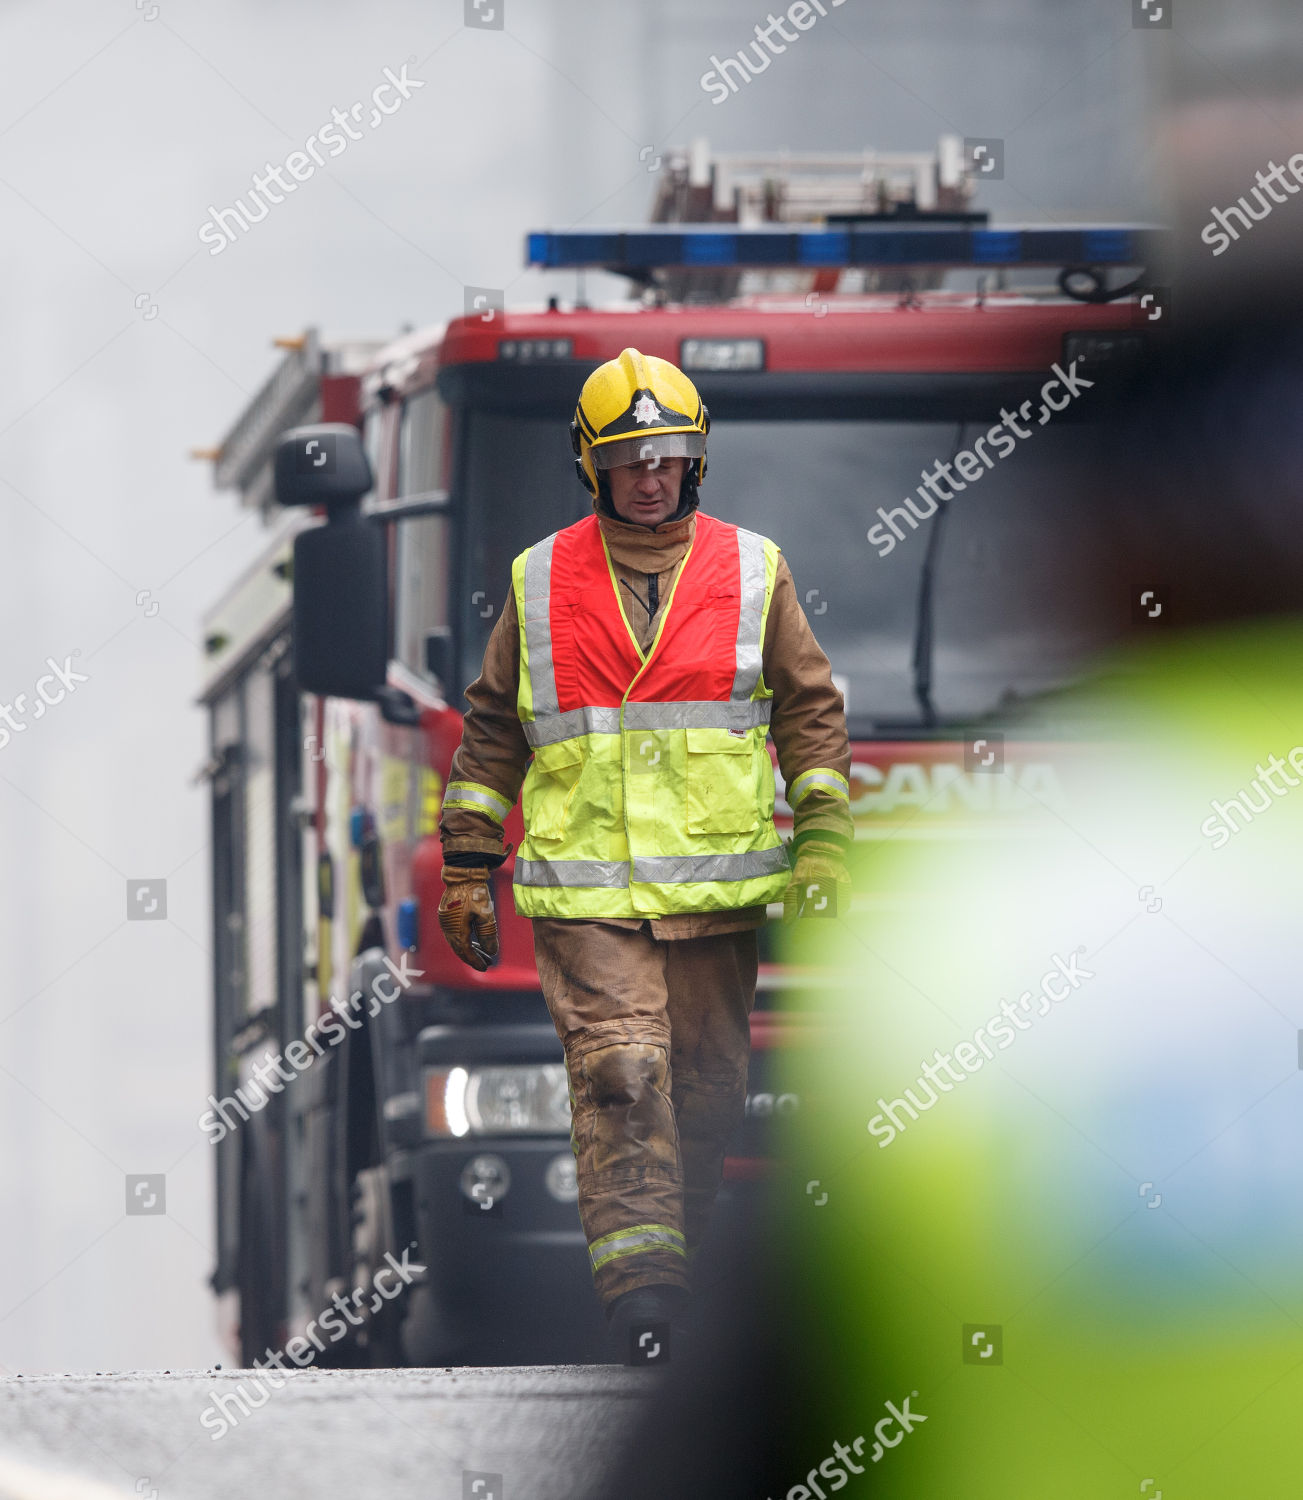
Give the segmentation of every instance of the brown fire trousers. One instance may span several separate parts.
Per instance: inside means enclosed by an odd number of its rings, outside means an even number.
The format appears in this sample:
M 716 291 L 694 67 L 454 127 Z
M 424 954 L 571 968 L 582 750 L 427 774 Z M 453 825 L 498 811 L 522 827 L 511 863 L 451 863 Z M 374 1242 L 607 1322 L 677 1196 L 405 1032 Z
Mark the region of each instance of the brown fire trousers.
M 688 1286 L 688 1258 L 699 1246 L 722 1176 L 726 1144 L 742 1117 L 746 1092 L 750 1016 L 758 971 L 755 929 L 667 941 L 655 939 L 647 922 L 634 931 L 597 922 L 535 918 L 533 923 L 536 955 L 544 996 L 564 1047 L 573 1098 L 572 1131 L 580 1189 L 579 1206 L 599 1296 L 606 1305 L 626 1291 L 652 1283 Z

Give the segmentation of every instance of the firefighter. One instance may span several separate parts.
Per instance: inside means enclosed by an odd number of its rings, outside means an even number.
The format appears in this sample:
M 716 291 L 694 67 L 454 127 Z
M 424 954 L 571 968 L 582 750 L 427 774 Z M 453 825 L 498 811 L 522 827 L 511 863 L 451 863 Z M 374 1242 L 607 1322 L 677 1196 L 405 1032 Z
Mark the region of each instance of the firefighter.
M 474 682 L 441 811 L 445 887 L 438 915 L 449 945 L 472 969 L 486 970 L 499 949 L 489 874 L 504 861 L 503 822 L 521 793 L 525 834 L 513 868 L 516 911 L 531 919 L 541 988 L 566 1054 L 580 1210 L 597 1291 L 617 1341 L 629 1324 L 665 1320 L 682 1327 L 690 1269 L 721 1180 L 726 1143 L 743 1116 L 759 929 L 769 902 L 782 902 L 788 920 L 809 901 L 825 915 L 849 902 L 849 747 L 842 698 L 801 607 L 788 566 L 773 541 L 698 511 L 710 419 L 692 382 L 672 363 L 628 348 L 586 379 L 570 429 L 577 469 L 595 512 L 524 551 L 514 562 L 511 589 Z M 789 850 L 773 827 L 774 782 L 766 735 L 772 734 L 795 823 Z

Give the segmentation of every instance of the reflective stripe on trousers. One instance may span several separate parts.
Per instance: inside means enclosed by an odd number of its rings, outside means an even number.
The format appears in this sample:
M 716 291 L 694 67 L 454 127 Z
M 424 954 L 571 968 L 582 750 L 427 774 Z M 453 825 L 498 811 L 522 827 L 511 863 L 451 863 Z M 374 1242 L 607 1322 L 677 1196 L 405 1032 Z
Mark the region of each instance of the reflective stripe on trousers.
M 590 1261 L 594 1273 L 602 1266 L 618 1258 L 656 1249 L 665 1249 L 687 1258 L 683 1233 L 668 1225 L 644 1224 L 613 1232 L 598 1239 L 589 1246 Z

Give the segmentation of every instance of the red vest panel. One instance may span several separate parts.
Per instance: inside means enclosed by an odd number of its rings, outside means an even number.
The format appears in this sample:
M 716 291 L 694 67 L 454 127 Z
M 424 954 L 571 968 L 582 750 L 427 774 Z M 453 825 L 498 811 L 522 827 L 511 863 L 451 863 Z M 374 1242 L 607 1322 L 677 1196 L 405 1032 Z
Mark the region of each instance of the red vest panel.
M 621 614 L 605 555 L 598 518 L 592 515 L 557 534 L 552 555 L 550 609 L 554 668 L 559 710 L 619 706 L 635 677 L 639 677 L 628 699 L 634 702 L 728 701 L 735 677 L 740 607 L 740 570 L 736 527 L 698 512 L 693 543 L 680 572 L 648 666 L 638 675 L 642 663 Z

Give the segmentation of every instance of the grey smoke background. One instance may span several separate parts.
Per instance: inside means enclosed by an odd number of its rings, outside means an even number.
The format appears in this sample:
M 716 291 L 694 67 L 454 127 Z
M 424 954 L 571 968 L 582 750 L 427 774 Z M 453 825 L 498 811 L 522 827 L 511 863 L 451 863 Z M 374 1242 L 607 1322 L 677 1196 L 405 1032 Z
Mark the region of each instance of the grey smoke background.
M 462 0 L 197 4 L 197 0 L 11 0 L 0 9 L 0 537 L 0 704 L 31 693 L 50 656 L 88 679 L 0 748 L 0 1364 L 4 1372 L 186 1366 L 221 1359 L 211 1295 L 211 1155 L 195 1124 L 211 1082 L 206 790 L 190 782 L 205 757 L 205 724 L 193 701 L 199 678 L 199 615 L 260 548 L 260 522 L 238 512 L 186 450 L 216 442 L 273 365 L 269 339 L 315 325 L 332 334 L 385 334 L 461 312 L 463 284 L 506 287 L 508 306 L 574 287 L 520 271 L 527 228 L 642 221 L 654 187 L 646 159 L 701 134 L 721 149 L 929 149 L 942 131 L 1006 139 L 1006 177 L 981 200 L 1001 220 L 1145 218 L 1153 186 L 1144 79 L 1149 55 L 1168 38 L 1136 32 L 1121 0 L 921 0 L 891 7 L 848 0 L 720 107 L 698 83 L 711 61 L 745 46 L 766 10 L 745 0 L 671 0 L 658 6 L 506 0 L 503 31 L 466 28 Z M 268 160 L 276 162 L 405 62 L 426 86 L 216 258 L 196 238 L 210 207 L 230 204 Z M 166 1216 L 125 1216 L 125 1174 L 166 1173 Z M 126 922 L 128 879 L 167 878 L 167 921 Z

